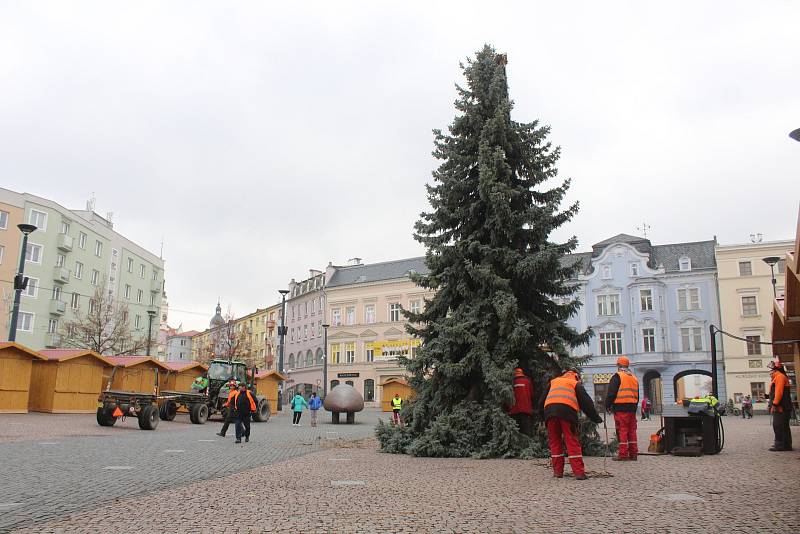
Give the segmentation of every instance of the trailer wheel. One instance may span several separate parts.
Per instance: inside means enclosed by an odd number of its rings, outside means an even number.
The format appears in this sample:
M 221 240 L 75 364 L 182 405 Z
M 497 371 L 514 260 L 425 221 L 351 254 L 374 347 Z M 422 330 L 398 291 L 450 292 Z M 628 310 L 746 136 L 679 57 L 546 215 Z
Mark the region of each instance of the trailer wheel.
M 151 404 L 144 407 L 139 413 L 138 420 L 140 429 L 147 430 L 155 430 L 159 421 L 158 409 L 155 405 Z
M 117 418 L 109 414 L 105 407 L 101 407 L 97 409 L 96 417 L 97 422 L 100 426 L 107 427 L 113 426 Z
M 266 422 L 269 420 L 271 413 L 269 403 L 266 398 L 261 398 L 258 403 L 256 412 L 254 416 L 254 421 L 259 422 Z
M 161 420 L 170 421 L 174 420 L 176 416 L 177 412 L 177 404 L 173 401 L 168 401 L 159 405 L 159 416 Z
M 207 405 L 203 403 L 199 403 L 197 408 L 196 415 L 197 424 L 204 424 L 208 420 L 209 414 L 209 409 Z
M 199 424 L 197 420 L 196 413 L 196 411 L 198 406 L 197 402 L 188 406 L 189 412 L 189 418 L 191 423 L 194 424 Z

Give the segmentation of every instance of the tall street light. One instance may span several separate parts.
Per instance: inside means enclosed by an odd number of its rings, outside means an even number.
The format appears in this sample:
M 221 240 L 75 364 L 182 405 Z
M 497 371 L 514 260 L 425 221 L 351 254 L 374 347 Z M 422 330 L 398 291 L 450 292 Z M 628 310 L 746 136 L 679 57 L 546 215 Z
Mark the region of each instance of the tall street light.
M 24 277 L 24 271 L 27 247 L 28 236 L 38 228 L 34 225 L 22 223 L 17 226 L 23 235 L 22 246 L 20 256 L 18 272 L 14 279 L 14 286 L 15 294 L 11 319 L 8 338 L 9 342 L 15 342 L 21 295 L 21 293 L 27 286 L 28 282 L 28 278 Z
M 789 135 L 791 139 L 793 139 L 800 142 L 800 128 L 791 131 Z
M 283 289 L 278 291 L 282 295 L 281 310 L 281 323 L 278 329 L 279 341 L 279 352 L 278 371 L 282 376 L 284 373 L 284 352 L 285 336 L 287 332 L 287 327 L 285 326 L 286 306 L 286 296 L 290 291 Z M 281 382 L 281 386 L 278 391 L 278 411 L 282 410 L 283 385 Z
M 773 257 L 769 257 L 763 258 L 763 261 L 769 265 L 771 270 L 771 280 L 773 288 L 774 298 L 777 298 L 776 285 L 776 280 L 774 271 L 774 267 L 780 259 L 779 257 Z
M 328 357 L 327 350 L 328 346 L 327 339 L 329 324 L 323 324 L 323 342 L 324 346 L 323 351 L 323 391 L 327 395 L 328 379 Z
M 152 328 L 152 324 L 153 320 L 156 315 L 156 311 L 152 309 L 147 309 L 147 313 L 149 317 L 148 324 L 147 352 L 146 353 L 147 357 L 151 355 L 151 350 Z

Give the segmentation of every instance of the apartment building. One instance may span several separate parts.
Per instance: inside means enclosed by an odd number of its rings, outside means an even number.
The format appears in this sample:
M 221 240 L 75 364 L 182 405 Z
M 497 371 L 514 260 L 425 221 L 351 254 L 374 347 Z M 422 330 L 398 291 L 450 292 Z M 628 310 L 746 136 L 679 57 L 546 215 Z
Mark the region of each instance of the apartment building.
M 25 258 L 25 274 L 30 280 L 22 296 L 17 327 L 17 341 L 34 349 L 61 347 L 60 325 L 64 320 L 70 320 L 84 307 L 92 306 L 94 293 L 104 286 L 109 295 L 128 306 L 133 337 L 147 337 L 150 317 L 148 312 L 154 312 L 156 320 L 152 327 L 152 336 L 158 331 L 164 275 L 164 260 L 115 231 L 110 212 L 105 218 L 94 212 L 94 200 L 89 200 L 85 210 L 70 210 L 51 200 L 26 193 L 20 193 L 0 188 L 0 222 L 7 220 L 0 234 L 3 281 L 9 268 L 15 272 L 22 235 L 13 224 L 14 219 L 34 225 L 38 228 L 29 237 Z M 3 282 L 3 320 L 6 324 L 13 304 L 13 294 L 7 299 L 10 292 L 7 282 Z M 7 328 L 2 333 L 2 339 L 7 339 Z
M 291 280 L 288 287 L 289 292 L 286 304 L 286 326 L 288 330 L 284 343 L 284 371 L 287 377 L 285 385 L 287 393 L 283 398 L 288 401 L 296 391 L 307 396 L 320 385 L 323 377 L 323 328 L 324 320 L 326 275 L 322 271 L 311 269 L 308 278 L 301 281 Z

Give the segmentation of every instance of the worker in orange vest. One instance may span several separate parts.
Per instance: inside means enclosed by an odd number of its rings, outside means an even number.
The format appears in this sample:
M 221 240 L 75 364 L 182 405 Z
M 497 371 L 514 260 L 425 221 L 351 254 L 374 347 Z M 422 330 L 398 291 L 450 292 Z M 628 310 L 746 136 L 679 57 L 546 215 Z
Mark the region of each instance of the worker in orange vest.
M 535 401 L 531 379 L 525 375 L 524 371 L 520 367 L 514 370 L 513 388 L 514 402 L 508 409 L 508 413 L 517 423 L 520 433 L 529 436 L 533 436 L 533 409 Z
M 790 383 L 782 363 L 777 359 L 767 365 L 771 371 L 771 382 L 769 396 L 769 410 L 772 415 L 772 421 L 774 436 L 774 445 L 768 450 L 773 451 L 792 451 L 792 438 L 789 422 L 791 413 L 793 408 L 790 395 Z
M 606 411 L 613 412 L 617 436 L 619 442 L 618 455 L 612 460 L 619 461 L 635 461 L 638 457 L 638 445 L 636 412 L 639 402 L 639 386 L 637 378 L 629 369 L 630 363 L 628 357 L 620 356 L 617 360 L 618 372 L 613 375 L 609 382 L 606 399 Z
M 578 412 L 583 411 L 594 423 L 601 423 L 602 419 L 598 414 L 591 399 L 583 387 L 577 370 L 571 369 L 563 372 L 563 374 L 551 380 L 548 388 L 541 397 L 540 409 L 546 422 L 552 464 L 555 478 L 562 478 L 565 464 L 563 453 L 562 438 L 565 443 L 569 461 L 576 479 L 583 480 L 587 478 L 582 457 L 582 450 L 577 436 Z
M 250 432 L 250 422 L 251 414 L 256 411 L 256 403 L 251 393 L 247 388 L 245 383 L 241 383 L 238 391 L 233 401 L 237 418 L 236 421 L 236 439 L 235 443 L 241 443 L 241 438 L 245 437 L 245 442 L 249 442 Z

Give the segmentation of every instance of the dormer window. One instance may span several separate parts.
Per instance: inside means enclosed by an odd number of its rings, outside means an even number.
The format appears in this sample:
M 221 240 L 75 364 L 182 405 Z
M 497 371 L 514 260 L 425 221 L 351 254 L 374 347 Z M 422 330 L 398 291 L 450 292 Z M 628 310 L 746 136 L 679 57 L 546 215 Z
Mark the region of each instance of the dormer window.
M 639 264 L 637 263 L 631 263 L 630 266 L 630 272 L 631 276 L 639 276 Z
M 679 259 L 679 270 L 682 271 L 690 271 L 691 269 L 691 261 L 689 257 L 685 256 Z

